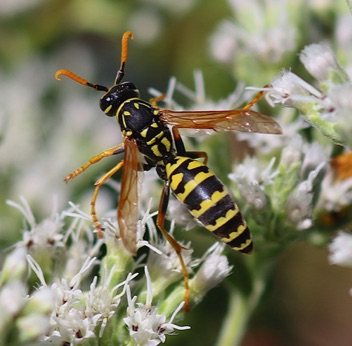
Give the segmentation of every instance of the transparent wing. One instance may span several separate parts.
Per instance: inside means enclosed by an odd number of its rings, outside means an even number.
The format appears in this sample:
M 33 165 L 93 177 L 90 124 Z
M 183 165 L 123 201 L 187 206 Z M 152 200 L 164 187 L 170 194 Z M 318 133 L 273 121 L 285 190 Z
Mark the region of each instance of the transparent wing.
M 124 144 L 125 152 L 121 186 L 120 199 L 119 199 L 117 215 L 120 232 L 121 237 L 124 245 L 129 252 L 133 254 L 137 253 L 137 233 L 138 211 L 138 169 L 139 165 L 138 160 L 139 151 L 135 140 L 125 138 Z
M 181 128 L 208 129 L 212 129 L 216 131 L 223 131 L 234 130 L 244 132 L 251 132 L 269 134 L 281 134 L 282 132 L 280 125 L 272 118 L 261 113 L 252 110 L 234 109 L 236 110 L 202 111 L 175 111 L 167 109 L 160 109 L 160 118 L 171 126 L 178 126 Z

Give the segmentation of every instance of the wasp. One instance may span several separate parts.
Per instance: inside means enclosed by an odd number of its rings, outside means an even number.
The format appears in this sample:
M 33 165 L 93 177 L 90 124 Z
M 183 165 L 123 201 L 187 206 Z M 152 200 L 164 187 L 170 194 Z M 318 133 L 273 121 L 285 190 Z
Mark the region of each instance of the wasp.
M 104 235 L 96 213 L 95 204 L 101 186 L 118 171 L 123 168 L 120 194 L 117 211 L 117 219 L 121 238 L 124 245 L 131 254 L 135 255 L 137 251 L 136 233 L 138 218 L 138 172 L 145 171 L 155 168 L 159 177 L 164 181 L 158 210 L 157 225 L 163 235 L 176 251 L 184 275 L 185 297 L 185 310 L 189 310 L 189 284 L 188 273 L 182 255 L 182 247 L 165 228 L 165 217 L 171 190 L 176 197 L 202 225 L 230 247 L 242 253 L 251 253 L 253 246 L 251 235 L 234 199 L 224 185 L 207 166 L 207 154 L 203 152 L 187 151 L 180 134 L 180 130 L 185 128 L 221 131 L 233 130 L 269 134 L 282 134 L 281 129 L 278 123 L 270 117 L 250 109 L 262 97 L 263 91 L 241 109 L 210 111 L 177 111 L 161 108 L 157 104 L 162 98 L 155 98 L 147 102 L 141 99 L 139 91 L 133 83 L 128 81 L 122 82 L 124 76 L 128 53 L 128 41 L 133 38 L 132 32 L 125 32 L 122 38 L 121 61 L 113 86 L 109 88 L 98 84 L 93 84 L 67 70 L 58 70 L 55 76 L 58 80 L 63 74 L 76 82 L 105 93 L 100 100 L 100 108 L 108 117 L 116 117 L 124 139 L 123 143 L 108 149 L 93 157 L 86 163 L 65 177 L 66 182 L 76 177 L 92 165 L 106 157 L 123 153 L 125 157 L 97 181 L 91 202 L 91 210 L 92 220 L 100 238 Z

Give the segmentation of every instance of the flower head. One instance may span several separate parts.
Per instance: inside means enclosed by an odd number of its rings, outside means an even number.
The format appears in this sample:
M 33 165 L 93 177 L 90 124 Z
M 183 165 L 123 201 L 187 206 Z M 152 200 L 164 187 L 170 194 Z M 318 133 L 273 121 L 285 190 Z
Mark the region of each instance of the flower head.
M 336 264 L 341 266 L 350 267 L 352 266 L 352 235 L 349 233 L 343 231 L 339 231 L 336 237 L 332 241 L 329 246 L 330 253 L 329 258 L 331 264 Z
M 224 280 L 231 272 L 232 268 L 229 264 L 227 257 L 222 254 L 226 245 L 222 243 L 215 243 L 212 247 L 208 249 L 200 261 L 201 266 L 200 267 L 192 279 L 190 283 L 192 299 L 196 302 L 203 298 L 207 292 Z
M 308 71 L 317 81 L 322 82 L 328 82 L 332 83 L 337 79 L 337 83 L 346 82 L 348 79 L 347 75 L 338 63 L 336 58 L 330 47 L 323 43 L 319 43 L 317 44 L 312 44 L 307 46 L 301 51 L 300 55 L 300 59 L 303 64 Z
M 173 323 L 174 318 L 183 306 L 183 301 L 168 322 L 166 322 L 166 316 L 157 313 L 157 307 L 152 306 L 152 301 L 153 295 L 151 279 L 147 267 L 145 267 L 145 275 L 147 282 L 147 291 L 146 303 L 136 303 L 137 296 L 131 297 L 130 287 L 127 288 L 127 294 L 128 304 L 127 313 L 128 317 L 124 318 L 124 321 L 128 327 L 130 336 L 134 339 L 137 345 L 144 346 L 153 346 L 165 342 L 166 336 L 168 334 L 172 334 L 176 328 L 176 330 L 185 330 L 191 328 L 187 326 L 178 326 Z

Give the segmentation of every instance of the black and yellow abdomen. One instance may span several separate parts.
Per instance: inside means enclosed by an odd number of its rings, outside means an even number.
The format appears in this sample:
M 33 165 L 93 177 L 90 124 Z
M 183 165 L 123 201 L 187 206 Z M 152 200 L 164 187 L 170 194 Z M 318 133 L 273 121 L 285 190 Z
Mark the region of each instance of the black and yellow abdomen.
M 253 245 L 250 233 L 246 223 L 242 216 L 236 203 L 224 185 L 205 164 L 187 157 L 179 156 L 174 156 L 165 165 L 167 179 L 169 180 L 171 189 L 180 202 L 186 205 L 191 214 L 204 225 L 204 227 L 216 235 L 220 240 L 228 245 L 232 248 L 243 253 L 251 253 Z

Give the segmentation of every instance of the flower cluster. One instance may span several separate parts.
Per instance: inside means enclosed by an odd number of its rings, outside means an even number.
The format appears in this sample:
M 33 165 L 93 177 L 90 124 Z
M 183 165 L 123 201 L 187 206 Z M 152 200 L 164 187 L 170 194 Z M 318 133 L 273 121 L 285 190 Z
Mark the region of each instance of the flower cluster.
M 139 247 L 146 247 L 150 249 L 148 257 L 142 257 L 134 261 L 131 255 L 125 250 L 119 237 L 115 220 L 106 220 L 104 224 L 105 230 L 105 239 L 96 241 L 86 223 L 91 217 L 72 204 L 65 212 L 57 213 L 37 224 L 26 200 L 22 198 L 22 204 L 8 202 L 23 213 L 27 221 L 28 229 L 23 230 L 23 239 L 17 243 L 14 250 L 7 256 L 0 275 L 0 304 L 3 312 L 0 318 L 1 344 L 18 345 L 34 342 L 44 345 L 80 344 L 89 346 L 90 342 L 144 345 L 153 346 L 165 341 L 167 335 L 174 334 L 174 330 L 185 330 L 191 327 L 174 324 L 184 304 L 183 276 L 179 261 L 172 247 L 164 240 L 159 239 L 151 216 L 147 211 L 138 226 Z M 231 269 L 225 256 L 221 255 L 224 246 L 216 246 L 207 251 L 200 260 L 191 259 L 192 250 L 184 250 L 183 255 L 185 263 L 189 271 L 199 266 L 190 283 L 191 299 L 192 306 L 200 301 L 208 291 L 229 275 Z M 139 278 L 139 267 L 144 265 L 145 278 Z M 102 259 L 98 258 L 104 244 L 106 248 L 106 254 Z M 29 267 L 35 275 L 27 278 L 25 274 Z M 150 241 L 142 240 L 147 227 Z M 165 296 L 165 291 L 171 289 L 170 294 Z
M 322 43 L 306 46 L 300 55 L 300 58 L 307 70 L 316 80 L 318 88 L 311 85 L 290 71 L 284 71 L 272 82 L 272 86 L 268 88 L 266 96 L 268 101 L 272 104 L 281 104 L 288 107 L 292 107 L 297 109 L 307 122 L 317 128 L 325 135 L 338 144 L 346 146 L 351 148 L 352 144 L 350 136 L 350 116 L 352 107 L 349 96 L 352 91 L 352 85 L 346 73 L 339 65 L 334 54 L 327 45 Z
M 266 96 L 252 109 L 274 117 L 283 129 L 282 135 L 244 133 L 212 135 L 214 131 L 190 129 L 181 133 L 186 149 L 203 151 L 208 154 L 208 165 L 233 193 L 252 234 L 255 250 L 252 256 L 242 256 L 218 243 L 207 247 L 206 231 L 183 235 L 193 242 L 180 242 L 183 260 L 189 276 L 189 289 L 192 321 L 201 319 L 204 330 L 214 330 L 214 319 L 223 324 L 217 345 L 240 345 L 254 313 L 259 313 L 272 284 L 273 270 L 287 247 L 299 240 L 328 250 L 330 264 L 348 267 L 352 264 L 352 237 L 350 233 L 352 201 L 351 79 L 352 73 L 352 35 L 351 14 L 345 1 L 229 0 L 223 4 L 190 0 L 167 2 L 160 0 L 138 0 L 138 7 L 134 3 L 98 2 L 92 5 L 64 3 L 60 8 L 42 0 L 4 0 L 0 10 L 5 43 L 2 48 L 0 124 L 2 195 L 12 199 L 25 194 L 20 203 L 9 202 L 10 207 L 1 211 L 3 246 L 13 245 L 3 252 L 0 277 L 0 345 L 156 345 L 177 339 L 176 334 L 192 336 L 182 321 L 184 304 L 184 272 L 174 248 L 159 235 L 154 221 L 160 196 L 160 180 L 154 170 L 146 172 L 139 196 L 140 218 L 136 228 L 138 254 L 134 257 L 123 247 L 116 220 L 116 209 L 107 211 L 122 187 L 112 179 L 108 183 L 109 187 L 102 189 L 97 202 L 98 215 L 104 230 L 104 239 L 97 239 L 92 231 L 91 216 L 82 211 L 89 209 L 92 181 L 106 169 L 105 162 L 83 175 L 81 179 L 63 188 L 61 178 L 79 162 L 101 149 L 121 143 L 121 134 L 108 118 L 97 120 L 97 97 L 93 92 L 69 84 L 65 87 L 54 85 L 53 71 L 62 65 L 98 82 L 105 78 L 100 61 L 111 61 L 110 50 L 94 49 L 100 35 L 105 45 L 107 35 L 115 38 L 122 30 L 132 30 L 136 38 L 133 49 L 142 50 L 151 43 L 147 61 L 139 57 L 136 73 L 131 75 L 128 67 L 126 73 L 137 82 L 139 76 L 159 77 L 158 72 L 172 68 L 179 77 L 192 66 L 209 66 L 203 77 L 212 80 L 209 90 L 224 98 L 213 102 L 206 93 L 201 71 L 194 72 L 194 90 L 171 77 L 164 101 L 167 109 L 183 109 L 202 110 L 237 109 L 252 96 L 253 90 L 262 90 Z M 193 307 L 202 301 L 208 291 L 228 277 L 233 267 L 234 271 L 221 289 L 228 299 L 215 297 L 220 303 L 226 301 L 227 314 L 222 318 L 205 318 Z M 183 205 L 171 198 L 168 209 L 169 232 L 180 240 L 178 230 L 196 228 L 197 223 Z M 208 49 L 217 63 L 212 67 L 203 51 L 189 48 L 207 39 L 201 20 L 207 20 L 213 8 L 214 19 L 226 13 L 210 35 Z M 48 196 L 56 195 L 60 206 L 70 199 L 81 205 L 83 210 L 72 204 L 65 210 L 55 207 L 50 217 L 44 218 L 50 211 Z M 18 24 L 32 23 L 40 13 L 47 13 L 36 25 L 48 25 L 49 30 L 17 30 Z M 67 26 L 57 26 L 58 18 L 79 34 L 65 42 Z M 19 233 L 18 210 L 25 219 L 21 239 L 12 245 Z M 271 325 L 278 306 L 264 311 Z M 208 337 L 198 334 L 188 343 L 195 344 Z M 152 60 L 158 67 L 142 73 Z M 238 85 L 226 98 L 230 83 Z M 152 97 L 164 93 L 151 89 Z M 142 78 L 148 86 L 156 81 Z M 131 55 L 128 66 L 136 63 Z M 91 182 L 81 183 L 87 177 Z

